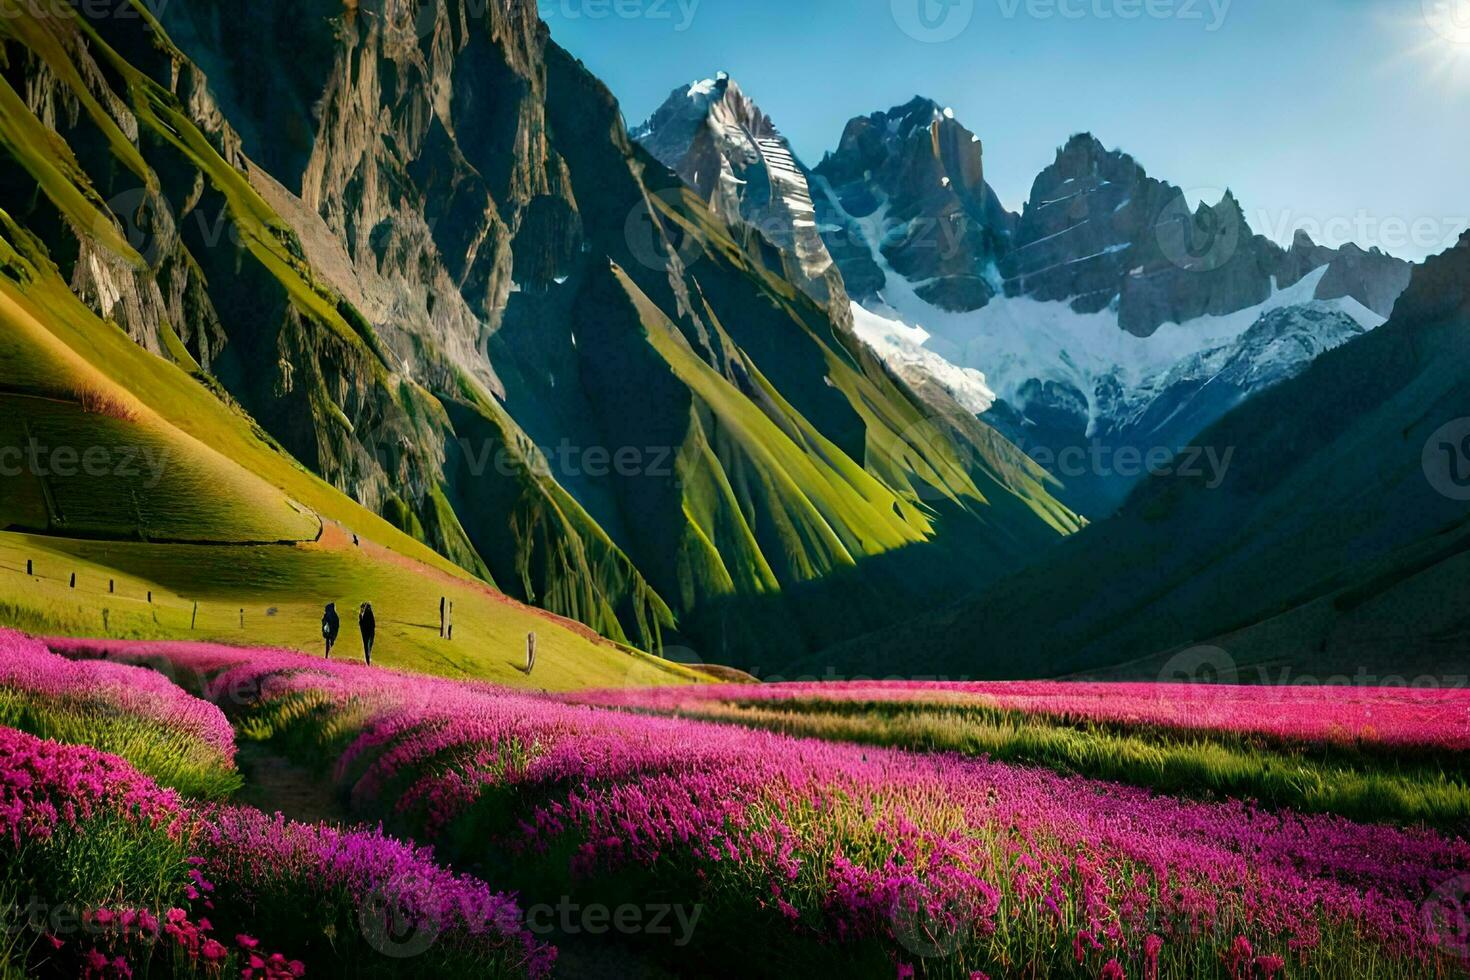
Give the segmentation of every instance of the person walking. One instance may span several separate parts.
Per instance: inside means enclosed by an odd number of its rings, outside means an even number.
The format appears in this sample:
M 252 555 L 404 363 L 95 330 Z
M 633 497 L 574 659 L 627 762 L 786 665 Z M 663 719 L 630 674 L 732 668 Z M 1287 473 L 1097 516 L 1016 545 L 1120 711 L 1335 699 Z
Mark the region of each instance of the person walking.
M 322 620 L 322 635 L 325 642 L 326 652 L 326 659 L 330 659 L 332 651 L 340 632 L 340 618 L 335 607 L 335 603 L 329 603 L 325 608 Z
M 371 604 L 365 602 L 360 606 L 359 622 L 364 648 L 366 665 L 371 666 L 373 648 L 375 641 L 376 627 L 375 616 Z

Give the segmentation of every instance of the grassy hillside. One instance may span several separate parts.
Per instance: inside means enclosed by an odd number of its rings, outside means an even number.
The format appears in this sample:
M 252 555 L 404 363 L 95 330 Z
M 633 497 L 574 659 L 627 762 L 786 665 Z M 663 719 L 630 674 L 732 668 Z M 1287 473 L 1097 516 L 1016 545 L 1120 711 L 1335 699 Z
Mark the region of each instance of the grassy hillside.
M 316 2 L 283 33 L 274 17 L 232 1 L 114 18 L 0 2 L 0 148 L 0 208 L 24 311 L 78 353 L 56 379 L 36 378 L 0 395 L 32 398 L 0 432 L 11 443 L 64 439 L 80 426 L 103 451 L 182 460 L 139 477 L 59 483 L 34 473 L 17 482 L 0 518 L 15 529 L 154 542 L 314 540 L 315 513 L 381 541 L 294 461 L 422 545 L 411 552 L 443 570 L 454 564 L 520 600 L 580 621 L 610 639 L 656 651 L 669 642 L 749 666 L 784 662 L 909 611 L 958 597 L 1052 547 L 1080 525 L 1032 461 L 972 417 L 950 418 L 910 390 L 798 288 L 752 258 L 712 210 L 630 142 L 609 91 L 552 42 L 530 3 L 478 6 L 458 0 L 410 0 L 426 33 L 406 44 L 380 21 Z M 137 365 L 160 356 L 181 369 L 165 379 Z M 214 393 L 212 407 L 181 395 L 180 384 Z M 96 395 L 108 379 L 126 395 L 114 405 Z M 635 473 L 597 463 L 633 452 Z M 177 444 L 168 426 L 224 458 Z
M 676 682 L 693 674 L 603 640 L 590 629 L 514 603 L 326 485 L 269 442 L 251 420 L 178 366 L 146 351 L 79 302 L 29 237 L 1 214 L 5 233 L 0 240 L 0 405 L 0 446 L 27 454 L 7 457 L 0 485 L 0 598 L 0 620 L 38 632 L 129 637 L 206 639 L 317 650 L 321 607 L 335 600 L 346 622 L 340 656 L 359 656 L 354 616 L 358 602 L 372 601 L 381 627 L 377 659 L 385 665 L 546 688 Z M 455 601 L 455 640 L 438 639 L 439 598 Z M 521 674 L 527 632 L 539 635 L 538 668 L 531 679 Z

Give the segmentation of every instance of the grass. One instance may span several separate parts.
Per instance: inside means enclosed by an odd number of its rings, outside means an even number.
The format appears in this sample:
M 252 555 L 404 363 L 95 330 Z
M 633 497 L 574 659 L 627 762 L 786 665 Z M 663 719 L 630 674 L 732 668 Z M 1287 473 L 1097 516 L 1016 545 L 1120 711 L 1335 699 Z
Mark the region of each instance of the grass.
M 1355 820 L 1427 825 L 1464 835 L 1470 828 L 1470 775 L 1463 759 L 1451 753 L 1402 753 L 1344 746 L 1287 745 L 1270 739 L 1228 732 L 1182 733 L 1154 726 L 1070 722 L 991 707 L 805 700 L 748 704 L 717 702 L 679 710 L 680 716 L 742 725 L 805 737 L 923 751 L 947 751 L 1049 768 L 1062 773 L 1145 787 L 1162 793 L 1190 797 L 1253 799 L 1273 808 L 1340 815 Z
M 2 478 L 7 489 L 18 484 L 18 506 L 0 505 L 0 518 L 14 526 L 69 535 L 144 540 L 235 542 L 305 541 L 315 539 L 321 528 L 315 517 L 256 476 L 161 425 L 149 425 L 88 409 L 85 403 L 0 393 L 0 446 L 23 449 L 31 455 L 20 476 Z
M 0 905 L 10 917 L 0 931 L 0 977 L 31 977 L 50 951 L 41 933 L 54 931 L 70 946 L 84 941 L 90 930 L 80 923 L 80 913 L 102 907 L 127 907 L 157 910 L 183 905 L 190 858 L 187 842 L 157 828 L 103 814 L 71 828 L 61 828 L 50 840 L 25 842 L 16 852 L 7 848 L 6 861 L 0 864 Z
M 379 626 L 374 665 L 455 678 L 489 680 L 509 686 L 566 691 L 590 687 L 684 683 L 708 679 L 693 671 L 600 638 L 591 630 L 510 601 L 489 588 L 406 561 L 373 541 L 356 546 L 335 526 L 322 542 L 296 546 L 167 545 L 73 540 L 0 532 L 0 621 L 35 634 L 205 641 L 247 646 L 273 646 L 321 656 L 320 620 L 324 604 L 335 601 L 345 622 L 335 657 L 361 658 L 354 613 L 360 601 L 372 601 Z M 454 640 L 439 639 L 438 606 L 441 595 L 454 602 Z M 527 633 L 538 634 L 538 659 L 534 675 L 522 674 Z M 23 574 L 28 558 L 36 575 Z

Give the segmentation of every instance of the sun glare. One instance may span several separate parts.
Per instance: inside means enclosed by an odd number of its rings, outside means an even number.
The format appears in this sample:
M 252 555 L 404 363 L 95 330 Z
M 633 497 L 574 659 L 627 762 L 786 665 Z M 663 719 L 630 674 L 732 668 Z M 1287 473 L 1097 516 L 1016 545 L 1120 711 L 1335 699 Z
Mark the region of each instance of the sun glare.
M 1470 0 L 1422 0 L 1422 22 L 1417 26 L 1424 38 L 1414 51 L 1421 61 L 1427 64 L 1432 74 L 1438 77 L 1446 77 L 1452 82 L 1470 84 Z

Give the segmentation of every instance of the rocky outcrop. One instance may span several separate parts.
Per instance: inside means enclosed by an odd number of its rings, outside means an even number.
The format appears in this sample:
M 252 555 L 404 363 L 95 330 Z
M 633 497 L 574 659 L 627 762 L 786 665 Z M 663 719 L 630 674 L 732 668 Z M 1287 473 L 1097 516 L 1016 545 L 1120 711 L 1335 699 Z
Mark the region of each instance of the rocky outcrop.
M 1384 318 L 1392 311 L 1393 301 L 1408 282 L 1408 264 L 1377 251 L 1369 253 L 1350 245 L 1340 250 L 1318 246 L 1302 234 L 1288 251 L 1252 231 L 1240 204 L 1228 190 L 1218 202 L 1191 209 L 1182 189 L 1150 177 L 1130 155 L 1108 150 L 1091 134 L 1080 134 L 1059 150 L 1055 162 L 1038 176 L 1002 268 L 1008 295 L 1069 303 L 1084 314 L 1116 307 L 1122 329 L 1145 338 L 1166 323 L 1183 323 L 1204 316 L 1225 315 L 1263 303 L 1275 290 L 1292 286 L 1314 270 L 1330 266 L 1316 299 L 1352 298 Z
M 838 148 L 817 168 L 818 208 L 829 248 L 866 314 L 858 316 L 893 367 L 911 378 L 923 370 L 959 396 L 979 371 L 991 396 L 985 418 L 1040 459 L 1110 456 L 1120 450 L 1173 451 L 1234 404 L 1297 372 L 1343 338 L 1338 323 L 1298 317 L 1299 344 L 1258 345 L 1246 334 L 1257 319 L 1277 308 L 1324 302 L 1366 328 L 1381 324 L 1408 280 L 1410 265 L 1376 250 L 1321 247 L 1302 234 L 1288 249 L 1254 233 L 1233 193 L 1192 208 L 1182 189 L 1150 176 L 1136 160 L 1087 134 L 1073 136 L 1035 181 L 1021 216 L 1007 215 L 985 185 L 979 140 L 933 102 L 922 100 L 849 123 Z M 1069 503 L 1094 518 L 1117 508 L 1145 470 L 1091 466 L 1052 473 L 1064 482 Z M 1223 357 L 1237 359 L 1243 390 L 1223 383 L 1202 400 L 1173 373 Z M 912 349 L 916 342 L 949 365 L 938 368 Z M 1324 329 L 1315 341 L 1299 333 Z

